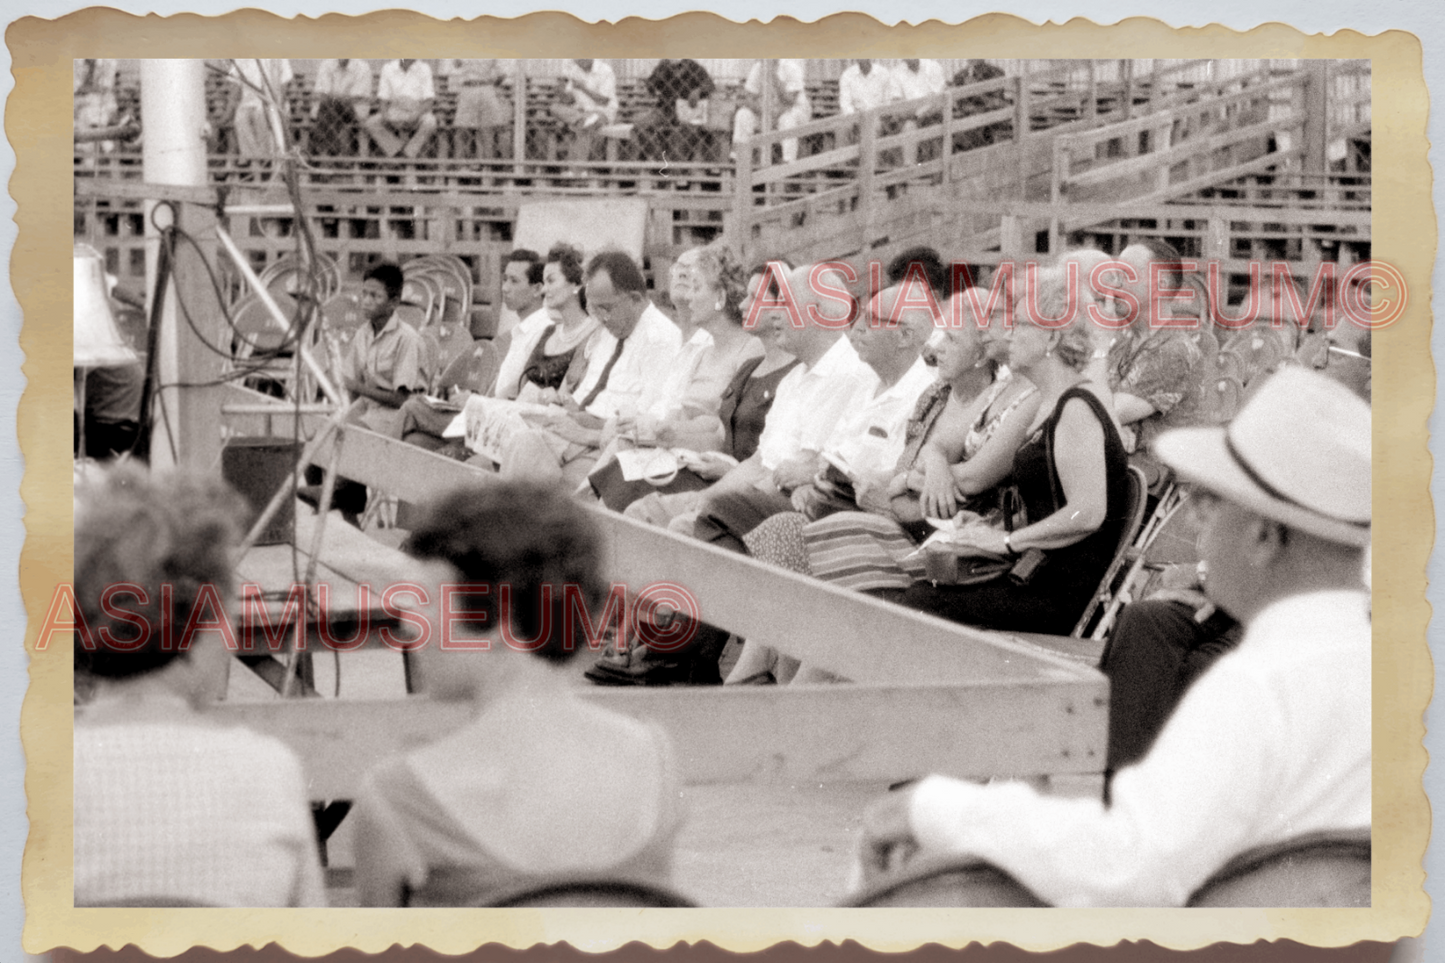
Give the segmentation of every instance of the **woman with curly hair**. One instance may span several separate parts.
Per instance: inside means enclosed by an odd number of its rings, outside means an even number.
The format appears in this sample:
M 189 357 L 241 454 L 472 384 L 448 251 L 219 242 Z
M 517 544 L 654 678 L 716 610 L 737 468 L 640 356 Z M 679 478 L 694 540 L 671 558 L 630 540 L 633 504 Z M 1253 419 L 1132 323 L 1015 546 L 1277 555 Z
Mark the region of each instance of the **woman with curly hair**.
M 560 242 L 549 250 L 543 269 L 543 305 L 553 323 L 540 334 L 530 356 L 524 364 L 519 386 L 498 386 L 498 397 L 542 404 L 556 403 L 574 389 L 586 372 L 590 347 L 601 327 L 586 311 L 582 251 L 570 245 Z
M 436 505 L 404 547 L 416 558 L 440 562 L 461 589 L 462 623 L 453 631 L 467 646 L 434 640 L 414 653 L 422 690 L 433 699 L 467 703 L 472 711 L 468 723 L 426 745 L 382 761 L 365 776 L 351 817 L 355 822 L 359 900 L 365 906 L 488 905 L 505 893 L 564 877 L 587 876 L 665 885 L 671 873 L 673 840 L 681 820 L 678 779 L 666 735 L 658 726 L 610 711 L 577 697 L 573 661 L 586 646 L 579 613 L 594 617 L 608 591 L 601 572 L 602 537 L 584 508 L 555 488 L 522 482 L 502 482 L 456 492 Z
M 184 474 L 152 474 L 124 465 L 78 495 L 75 532 L 76 676 L 91 689 L 76 710 L 74 738 L 74 898 L 76 906 L 323 906 L 326 900 L 302 767 L 290 750 L 275 740 L 239 727 L 222 727 L 206 717 L 205 706 L 224 694 L 230 652 L 211 625 L 226 619 L 235 588 L 231 554 L 237 541 L 243 500 L 221 482 Z
M 1007 362 L 1013 373 L 1035 385 L 1041 397 L 1036 414 L 1015 457 L 1009 479 L 1027 516 L 1011 532 L 1006 526 L 976 522 L 955 534 L 958 546 L 1013 560 L 1036 548 L 1044 553 L 1044 561 L 1030 576 L 1007 573 L 979 585 L 952 585 L 918 581 L 904 591 L 883 588 L 872 593 L 961 623 L 990 628 L 1067 635 L 1083 611 L 1113 557 L 1127 516 L 1128 466 L 1120 434 L 1098 386 L 1082 375 L 1093 351 L 1088 322 L 1078 316 L 1060 325 L 1068 299 L 1066 275 L 1057 268 L 1039 273 L 1036 289 L 1017 301 L 1022 309 L 1008 338 Z

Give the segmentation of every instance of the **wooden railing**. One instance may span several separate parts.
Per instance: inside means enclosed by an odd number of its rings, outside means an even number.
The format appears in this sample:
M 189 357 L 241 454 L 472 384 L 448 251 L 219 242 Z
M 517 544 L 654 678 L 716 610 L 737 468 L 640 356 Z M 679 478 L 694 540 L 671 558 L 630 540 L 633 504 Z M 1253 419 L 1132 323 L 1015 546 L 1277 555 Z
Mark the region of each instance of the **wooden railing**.
M 766 639 L 787 653 L 854 680 L 854 684 L 762 690 L 712 689 L 587 693 L 587 698 L 626 713 L 657 721 L 671 733 L 688 783 L 890 780 L 936 771 L 958 775 L 1044 777 L 1075 792 L 1098 792 L 1104 755 L 1108 682 L 1082 659 L 1022 638 L 965 627 L 759 563 L 598 508 L 594 514 L 607 539 L 606 576 L 636 592 L 659 581 L 681 586 L 697 601 L 703 619 L 749 638 Z M 315 798 L 351 798 L 361 773 L 387 753 L 431 739 L 465 721 L 465 710 L 418 698 L 389 703 L 300 700 L 219 706 L 217 713 L 279 737 L 301 752 Z M 337 472 L 408 500 L 427 501 L 459 487 L 490 484 L 496 476 L 359 428 L 345 427 L 312 456 L 321 465 L 336 455 Z M 404 577 L 409 560 L 347 526 L 329 523 L 319 545 L 328 566 L 362 584 Z M 316 520 L 299 510 L 298 546 L 314 544 Z

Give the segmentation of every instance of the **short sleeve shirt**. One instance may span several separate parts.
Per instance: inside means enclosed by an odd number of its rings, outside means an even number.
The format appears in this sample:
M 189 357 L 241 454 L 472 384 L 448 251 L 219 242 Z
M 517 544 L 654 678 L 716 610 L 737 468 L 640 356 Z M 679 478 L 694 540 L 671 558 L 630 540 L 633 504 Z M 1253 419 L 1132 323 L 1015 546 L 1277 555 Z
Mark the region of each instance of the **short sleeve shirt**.
M 405 99 L 420 101 L 435 99 L 435 92 L 431 68 L 423 60 L 416 60 L 405 70 L 401 69 L 400 60 L 392 60 L 383 66 L 378 87 L 377 98 L 382 101 Z

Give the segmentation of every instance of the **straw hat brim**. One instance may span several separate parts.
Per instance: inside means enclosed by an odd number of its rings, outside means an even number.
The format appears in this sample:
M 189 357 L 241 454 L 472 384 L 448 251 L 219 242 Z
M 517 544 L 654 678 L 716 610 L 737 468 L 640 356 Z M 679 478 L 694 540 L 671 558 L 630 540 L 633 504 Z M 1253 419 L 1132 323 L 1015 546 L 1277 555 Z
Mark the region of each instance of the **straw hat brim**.
M 1154 454 L 1185 480 L 1197 483 L 1253 512 L 1328 541 L 1355 546 L 1366 546 L 1370 540 L 1370 527 L 1341 521 L 1275 497 L 1253 480 L 1229 450 L 1223 427 L 1177 429 L 1161 435 L 1154 444 Z

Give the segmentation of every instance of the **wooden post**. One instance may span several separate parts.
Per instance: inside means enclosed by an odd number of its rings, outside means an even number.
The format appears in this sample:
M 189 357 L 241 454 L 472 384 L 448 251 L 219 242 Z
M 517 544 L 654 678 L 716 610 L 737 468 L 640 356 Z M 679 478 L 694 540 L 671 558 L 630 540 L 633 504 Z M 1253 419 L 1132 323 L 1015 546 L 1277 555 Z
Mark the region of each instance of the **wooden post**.
M 1014 78 L 1015 88 L 1015 108 L 1014 141 L 1021 144 L 1023 140 L 1030 132 L 1031 123 L 1030 98 L 1030 92 L 1027 78 L 1023 73 Z
M 1303 171 L 1308 174 L 1323 174 L 1327 172 L 1328 79 L 1328 61 L 1317 59 L 1304 61 L 1302 137 L 1303 141 L 1302 162 Z
M 747 259 L 746 253 L 751 248 L 751 215 L 753 203 L 752 178 L 752 169 L 753 144 L 751 140 L 734 145 L 736 156 L 732 220 L 731 230 L 734 236 L 736 249 Z
M 1091 58 L 1088 62 L 1088 82 L 1087 91 L 1088 103 L 1085 115 L 1091 127 L 1097 122 L 1097 88 L 1096 61 Z
M 1124 74 L 1124 89 L 1123 120 L 1131 120 L 1135 88 L 1134 71 L 1134 61 L 1130 59 L 1122 59 L 1120 63 Z
M 526 112 L 527 90 L 527 80 L 524 60 L 519 58 L 514 61 L 513 109 L 514 147 L 513 153 L 514 175 L 519 177 L 523 174 L 526 155 L 526 136 L 527 116 Z
M 878 164 L 876 143 L 878 129 L 879 113 L 876 109 L 867 111 L 860 115 L 859 168 L 858 188 L 859 194 L 859 223 L 867 230 L 872 227 L 875 201 L 875 175 Z
M 215 268 L 214 211 L 202 204 L 174 203 L 175 218 L 163 212 L 158 216 L 164 225 L 173 224 L 196 240 L 202 254 L 186 243 L 177 244 L 160 321 L 158 371 L 161 385 L 215 382 L 221 373 L 221 358 L 206 344 L 229 345 L 229 331 L 222 330 L 207 267 Z M 143 176 L 148 183 L 199 186 L 206 184 L 205 123 L 205 64 L 201 59 L 141 60 L 142 113 L 149 120 L 143 147 Z M 221 387 L 215 386 L 168 388 L 159 393 L 151 444 L 151 463 L 158 467 L 182 465 L 208 472 L 219 472 L 221 442 L 220 419 Z M 159 241 L 152 217 L 159 202 L 146 202 L 148 314 L 152 305 Z M 190 320 L 180 311 L 178 296 L 188 308 Z

